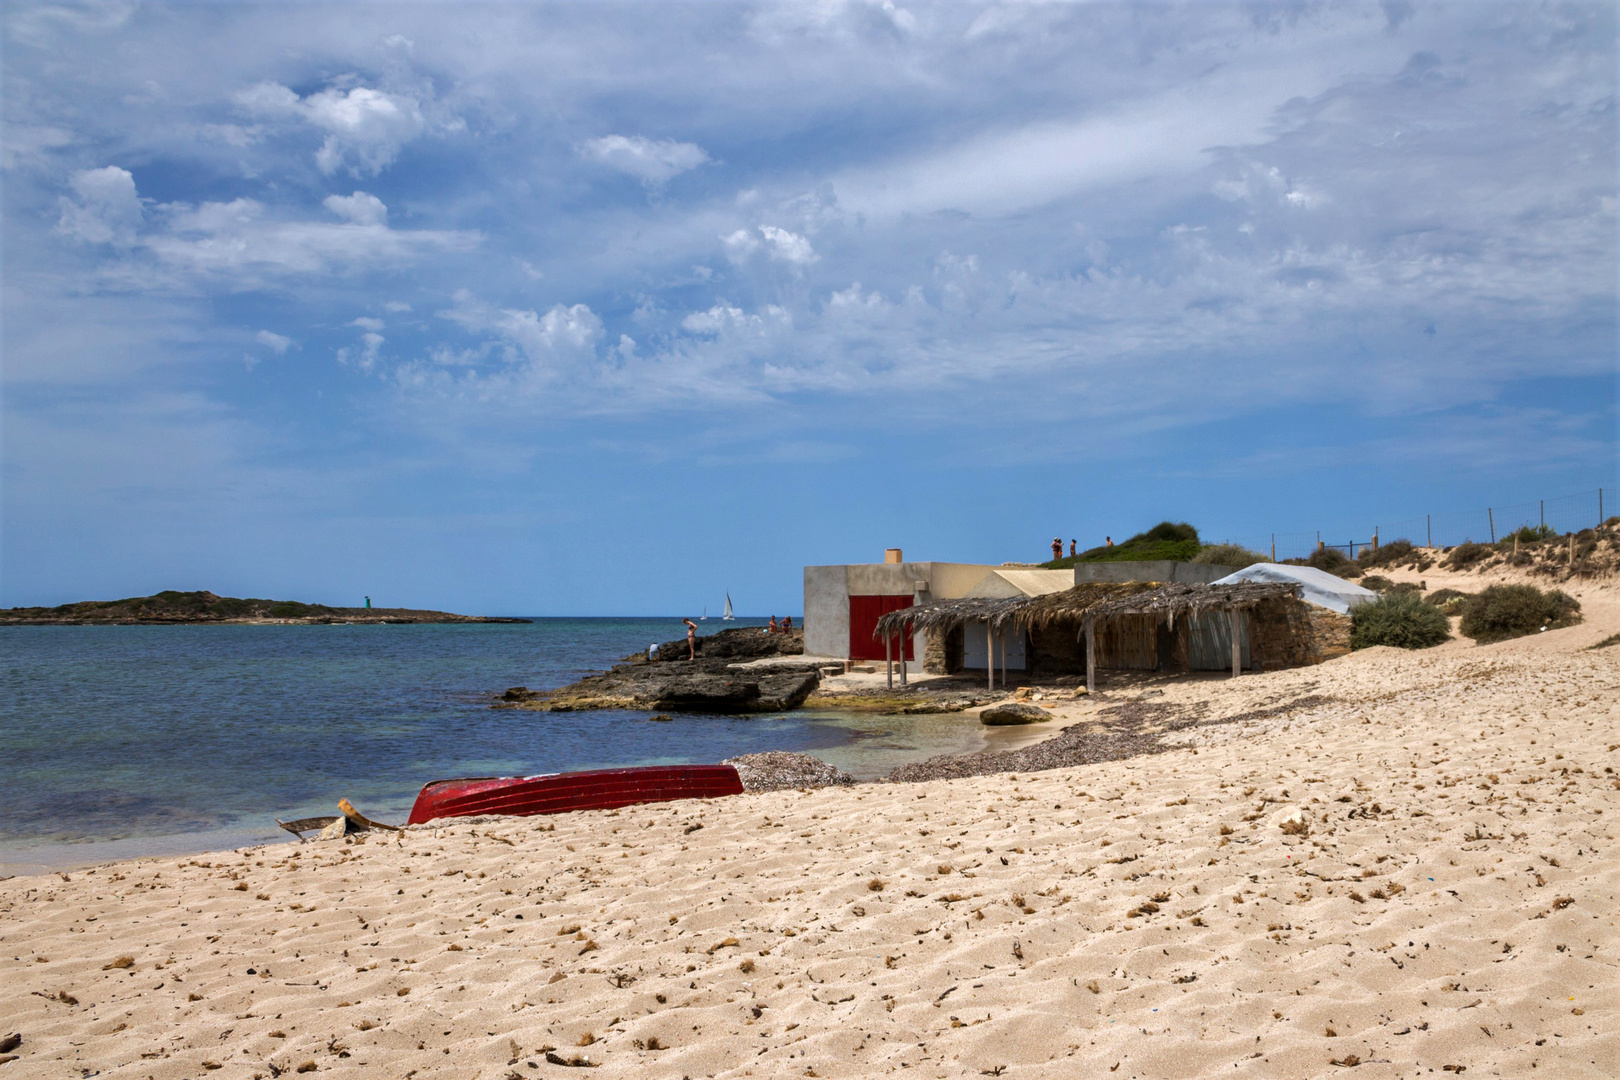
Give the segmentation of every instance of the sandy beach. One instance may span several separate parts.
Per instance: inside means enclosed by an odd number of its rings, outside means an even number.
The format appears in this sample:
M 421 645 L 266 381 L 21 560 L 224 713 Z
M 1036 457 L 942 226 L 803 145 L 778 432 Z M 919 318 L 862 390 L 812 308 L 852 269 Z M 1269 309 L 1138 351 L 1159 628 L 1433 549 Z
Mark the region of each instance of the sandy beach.
M 1585 648 L 1620 629 L 1620 593 L 1586 584 L 1582 625 L 1487 647 L 1460 641 L 1418 654 L 1374 648 L 1316 667 L 1222 679 L 1181 679 L 1058 706 L 1053 727 L 1098 723 L 1101 705 L 1133 704 L 1182 747 L 1121 761 L 1039 772 L 765 794 L 544 818 L 474 820 L 343 841 L 135 861 L 0 882 L 0 1014 L 22 1039 L 5 1071 L 33 1077 L 267 1078 L 290 1073 L 402 1077 L 598 1076 L 822 1076 L 1228 1077 L 1614 1076 L 1620 1067 L 1617 813 L 1620 797 L 1620 647 Z

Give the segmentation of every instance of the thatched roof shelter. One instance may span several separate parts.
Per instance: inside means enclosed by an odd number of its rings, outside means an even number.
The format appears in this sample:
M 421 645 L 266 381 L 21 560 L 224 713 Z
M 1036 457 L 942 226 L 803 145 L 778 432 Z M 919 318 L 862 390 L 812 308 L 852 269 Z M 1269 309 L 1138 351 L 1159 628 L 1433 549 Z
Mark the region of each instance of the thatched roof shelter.
M 1164 585 L 1131 595 L 1121 596 L 1095 604 L 1082 613 L 1084 617 L 1096 620 L 1129 615 L 1155 615 L 1172 626 L 1177 618 L 1213 610 L 1244 610 L 1271 599 L 1301 596 L 1299 584 L 1282 582 L 1241 582 L 1229 584 L 1177 583 Z
M 1053 594 L 1004 598 L 968 598 L 940 601 L 887 612 L 877 622 L 874 638 L 917 632 L 950 632 L 970 623 L 988 622 L 996 630 L 1012 622 L 1026 629 L 1041 629 L 1059 623 L 1073 623 L 1129 615 L 1155 615 L 1173 625 L 1177 619 L 1211 610 L 1243 610 L 1273 598 L 1301 595 L 1299 585 L 1279 582 L 1245 582 L 1229 584 L 1131 582 L 1127 583 L 1086 583 Z
M 1064 591 L 1026 599 L 1017 609 L 1013 616 L 1020 625 L 1028 629 L 1041 629 L 1059 622 L 1078 622 L 1101 605 L 1125 602 L 1162 588 L 1157 582 L 1101 583 L 1094 582 L 1080 584 Z
M 966 598 L 940 601 L 887 612 L 879 618 L 874 633 L 874 639 L 917 631 L 947 633 L 969 623 L 988 621 L 994 626 L 1001 626 L 1023 604 L 1032 598 L 1022 596 L 1006 598 Z

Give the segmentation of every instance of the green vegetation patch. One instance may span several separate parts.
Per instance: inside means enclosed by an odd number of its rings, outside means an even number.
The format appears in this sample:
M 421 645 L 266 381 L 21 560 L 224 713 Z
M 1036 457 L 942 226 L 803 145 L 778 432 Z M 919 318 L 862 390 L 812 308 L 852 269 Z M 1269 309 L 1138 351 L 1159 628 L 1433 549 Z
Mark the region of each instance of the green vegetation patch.
M 1200 551 L 1201 546 L 1196 528 L 1190 524 L 1165 521 L 1110 548 L 1106 546 L 1094 548 L 1074 556 L 1065 557 L 1043 564 L 1048 569 L 1065 569 L 1081 563 L 1127 561 L 1192 561 Z
M 1398 538 L 1374 548 L 1369 548 L 1363 551 L 1356 560 L 1357 564 L 1365 570 L 1383 567 L 1392 567 L 1412 561 L 1416 550 L 1411 541 L 1405 538 Z
M 1492 585 L 1467 601 L 1462 605 L 1461 633 L 1481 644 L 1485 644 L 1576 624 L 1581 621 L 1579 601 L 1560 590 L 1543 591 L 1531 585 Z
M 1412 593 L 1394 592 L 1353 607 L 1350 612 L 1352 619 L 1351 648 L 1358 649 L 1381 645 L 1410 649 L 1429 648 L 1440 644 L 1449 639 L 1449 623 L 1446 615 L 1434 606 L 1425 603 Z
M 1445 588 L 1429 593 L 1425 598 L 1425 602 L 1436 607 L 1448 616 L 1460 614 L 1462 606 L 1473 595 L 1456 589 Z
M 1271 561 L 1268 556 L 1245 548 L 1236 544 L 1223 543 L 1203 546 L 1191 560 L 1195 563 L 1230 567 L 1241 569 L 1257 564 Z

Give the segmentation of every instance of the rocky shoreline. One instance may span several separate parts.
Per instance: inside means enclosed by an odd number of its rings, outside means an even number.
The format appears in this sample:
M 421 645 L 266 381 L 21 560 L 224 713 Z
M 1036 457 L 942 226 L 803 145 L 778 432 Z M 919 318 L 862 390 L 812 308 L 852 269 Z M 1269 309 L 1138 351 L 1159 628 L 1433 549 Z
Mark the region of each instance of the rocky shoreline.
M 799 707 L 821 682 L 820 663 L 803 659 L 802 631 L 773 635 L 758 627 L 740 627 L 696 639 L 696 659 L 690 659 L 685 639 L 661 644 L 656 651 L 627 657 L 607 671 L 586 676 L 572 684 L 551 691 L 532 691 L 523 686 L 508 689 L 494 707 L 556 712 L 602 709 L 627 709 L 718 713 L 748 713 L 786 711 Z
M 470 616 L 431 610 L 392 608 L 341 608 L 291 601 L 223 597 L 208 591 L 190 592 L 166 591 L 152 596 L 110 601 L 88 601 L 49 607 L 0 609 L 0 626 L 235 625 L 397 625 L 420 624 L 508 624 L 532 622 L 524 618 Z

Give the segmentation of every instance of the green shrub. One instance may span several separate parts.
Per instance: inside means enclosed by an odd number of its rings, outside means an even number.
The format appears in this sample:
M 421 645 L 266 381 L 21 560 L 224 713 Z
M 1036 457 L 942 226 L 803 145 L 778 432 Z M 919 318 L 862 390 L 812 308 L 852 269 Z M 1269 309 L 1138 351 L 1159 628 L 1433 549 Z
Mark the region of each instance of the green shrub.
M 1392 579 L 1379 575 L 1369 575 L 1363 577 L 1359 583 L 1362 587 L 1381 593 L 1394 589 L 1396 583 Z
M 1343 553 L 1335 549 L 1323 547 L 1316 550 L 1308 558 L 1286 560 L 1287 564 L 1309 566 L 1348 579 L 1359 577 L 1364 571 Z
M 1223 543 L 1203 546 L 1191 560 L 1195 563 L 1230 567 L 1241 569 L 1259 563 L 1265 563 L 1270 561 L 1268 556 L 1253 551 L 1236 544 Z
M 1409 539 L 1399 538 L 1374 548 L 1368 548 L 1362 551 L 1356 561 L 1364 569 L 1398 565 L 1411 560 L 1416 549 Z
M 1553 529 L 1545 524 L 1537 526 L 1523 526 L 1517 530 L 1504 535 L 1501 539 L 1501 543 L 1510 544 L 1516 540 L 1522 543 L 1536 543 L 1557 536 Z
M 1466 542 L 1451 549 L 1443 564 L 1447 569 L 1463 570 L 1473 566 L 1497 553 L 1495 548 L 1490 545 Z
M 1446 588 L 1429 593 L 1425 598 L 1425 602 L 1438 608 L 1445 614 L 1449 616 L 1459 614 L 1462 606 L 1467 600 L 1471 598 L 1471 594 L 1454 589 Z
M 1126 540 L 1124 544 L 1145 544 L 1153 542 L 1199 542 L 1199 536 L 1195 527 L 1186 522 L 1176 523 L 1165 521 L 1146 531 L 1135 535 Z
M 1445 615 L 1434 606 L 1423 603 L 1416 595 L 1409 593 L 1391 593 L 1353 607 L 1350 612 L 1352 619 L 1351 648 L 1358 649 L 1381 645 L 1411 649 L 1426 648 L 1441 644 L 1449 638 L 1449 623 Z
M 1531 585 L 1492 585 L 1463 604 L 1460 630 L 1464 635 L 1484 644 L 1571 625 L 1580 621 L 1578 601 L 1559 590 L 1542 591 Z
M 1061 569 L 1071 567 L 1077 563 L 1119 561 L 1192 561 L 1199 552 L 1200 546 L 1196 529 L 1190 524 L 1165 521 L 1112 547 L 1103 546 L 1091 549 L 1076 556 L 1065 557 L 1042 564 L 1048 568 Z

